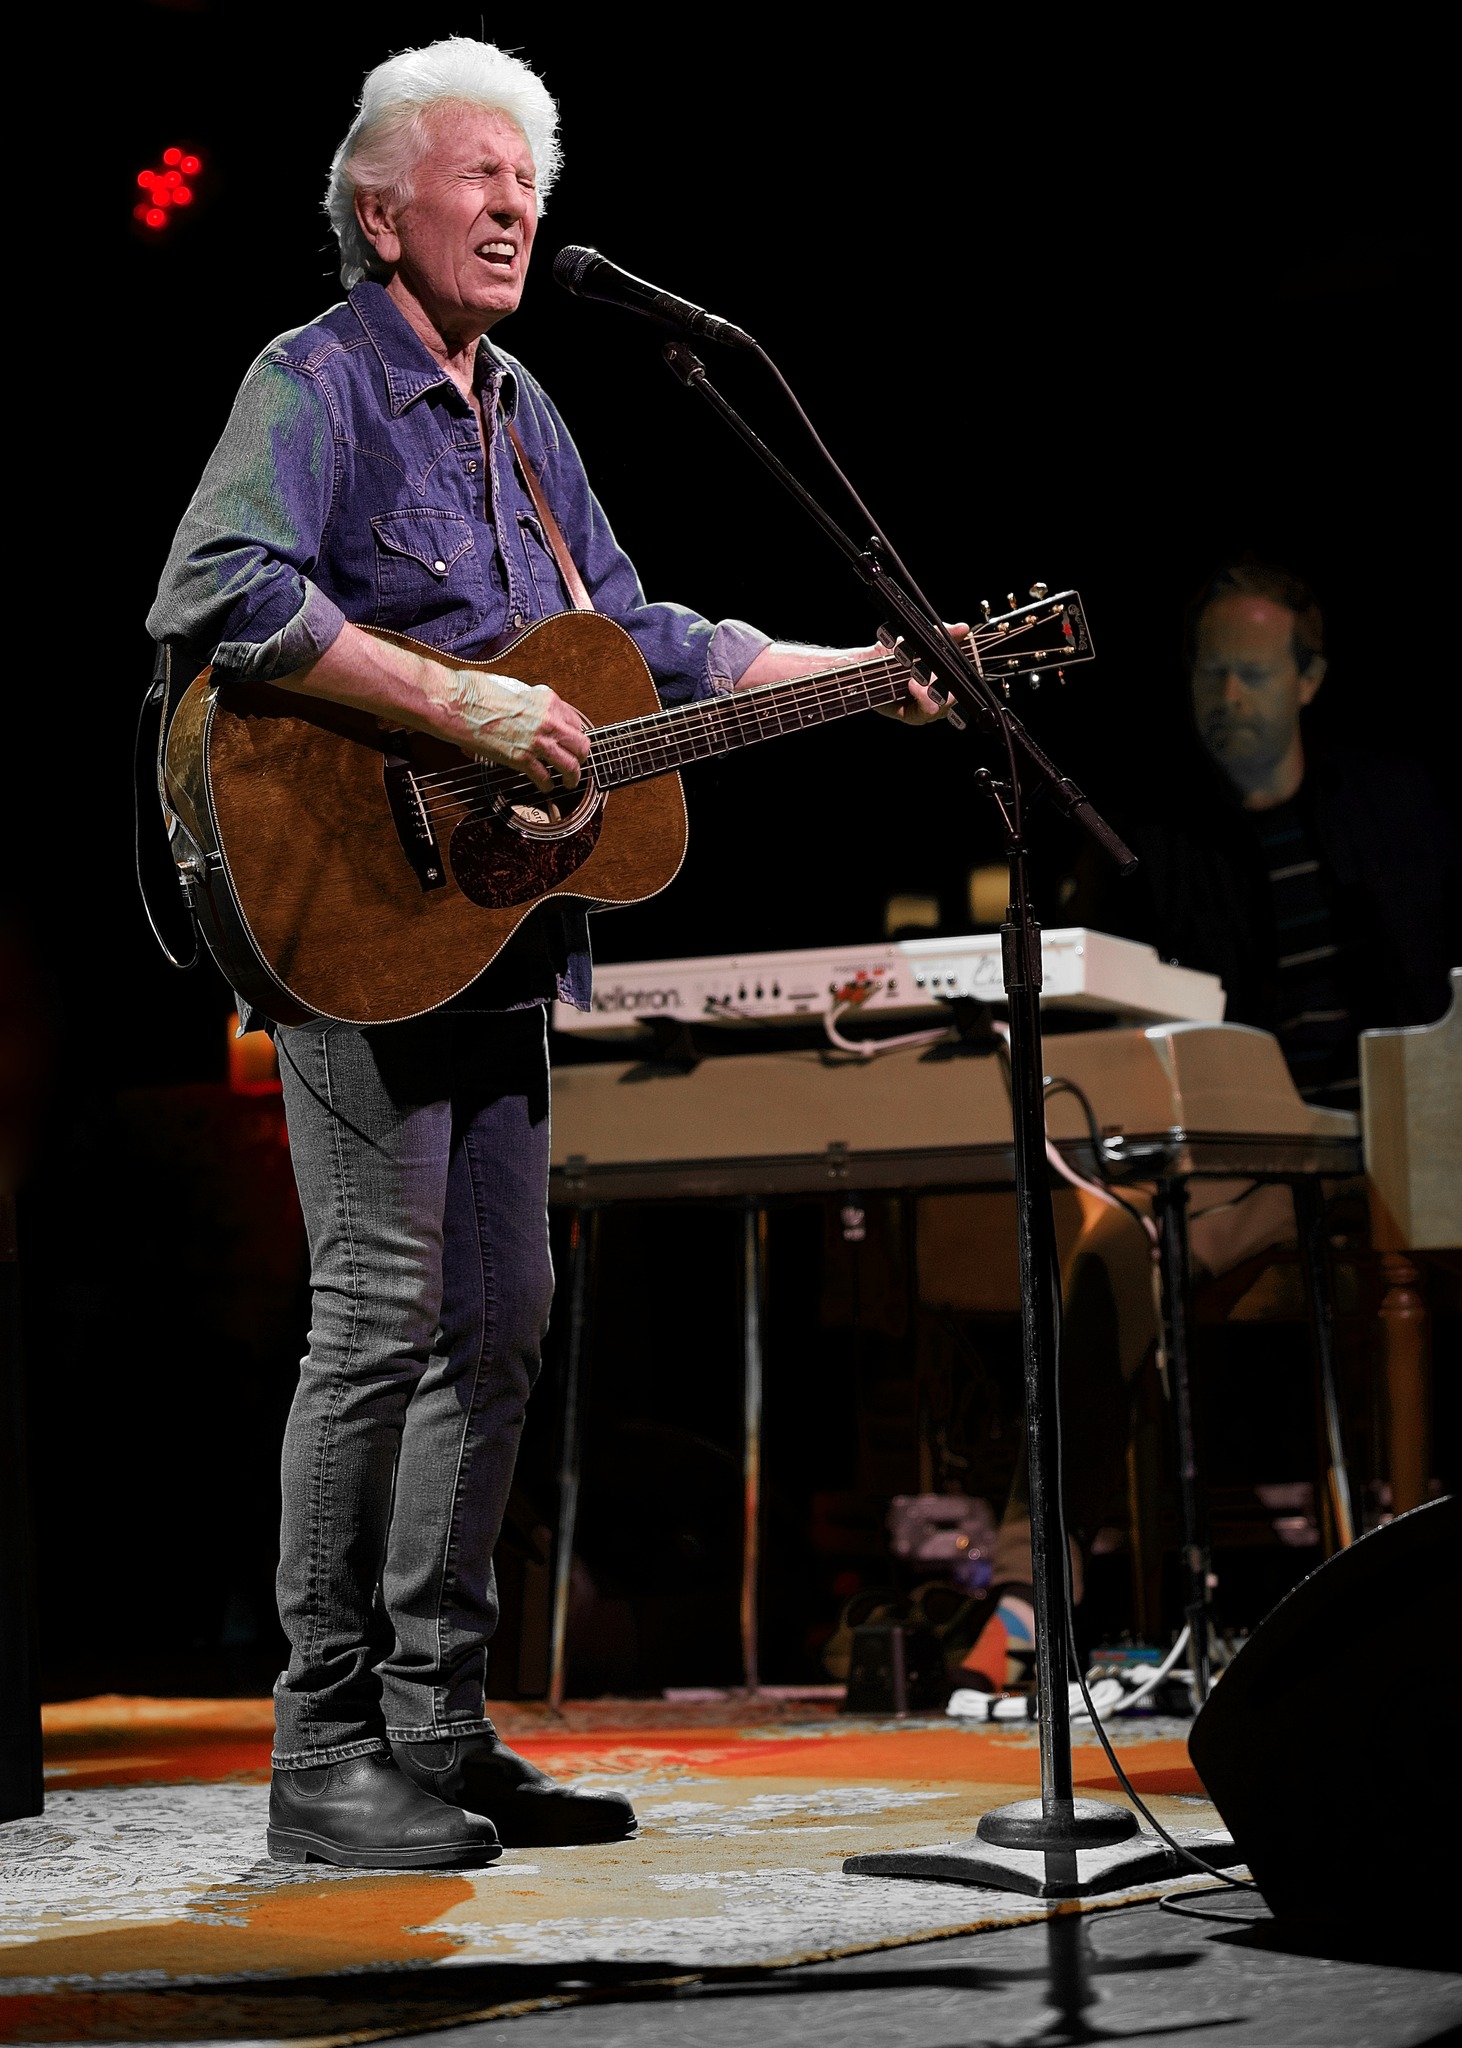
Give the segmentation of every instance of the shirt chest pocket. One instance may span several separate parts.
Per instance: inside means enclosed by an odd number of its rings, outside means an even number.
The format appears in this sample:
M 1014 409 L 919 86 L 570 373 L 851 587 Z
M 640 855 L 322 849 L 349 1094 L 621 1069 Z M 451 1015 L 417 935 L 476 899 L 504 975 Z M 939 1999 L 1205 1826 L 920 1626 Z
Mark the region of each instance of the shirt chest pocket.
M 404 632 L 430 627 L 432 644 L 446 648 L 472 636 L 482 621 L 485 599 L 481 558 L 471 524 L 461 516 L 428 508 L 415 508 L 375 515 L 370 521 L 374 536 L 377 604 L 373 624 Z

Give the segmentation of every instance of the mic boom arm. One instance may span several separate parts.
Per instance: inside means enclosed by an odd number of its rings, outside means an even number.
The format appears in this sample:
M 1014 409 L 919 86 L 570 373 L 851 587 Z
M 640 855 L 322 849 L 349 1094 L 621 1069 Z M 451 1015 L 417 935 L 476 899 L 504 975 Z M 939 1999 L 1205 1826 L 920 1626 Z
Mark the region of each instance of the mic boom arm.
M 972 711 L 985 729 L 1005 739 L 1033 770 L 1059 814 L 1071 818 L 1102 850 L 1124 876 L 1135 871 L 1139 860 L 1070 777 L 1064 776 L 1015 714 L 999 700 L 982 670 L 884 567 L 876 547 L 860 548 L 711 382 L 702 363 L 685 344 L 671 341 L 663 348 L 666 361 L 680 380 L 703 397 L 795 499 L 846 558 L 900 627 L 908 651 L 924 669 L 923 681 L 936 674 L 939 686 Z

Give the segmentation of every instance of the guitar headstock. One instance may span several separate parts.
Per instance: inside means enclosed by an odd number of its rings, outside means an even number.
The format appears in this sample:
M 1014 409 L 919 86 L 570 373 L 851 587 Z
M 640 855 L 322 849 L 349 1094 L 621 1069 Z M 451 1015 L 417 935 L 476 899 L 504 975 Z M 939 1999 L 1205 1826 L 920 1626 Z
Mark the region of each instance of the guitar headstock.
M 1077 662 L 1094 659 L 1094 649 L 1081 598 L 1073 589 L 1051 594 L 1039 583 L 1033 585 L 1027 603 L 1016 605 L 1013 593 L 1007 596 L 1007 611 L 995 613 L 985 601 L 981 619 L 972 625 L 972 643 L 985 674 L 1008 692 L 1010 682 L 1018 677 L 1038 685 L 1045 672 L 1055 671 L 1056 681 L 1065 680 L 1061 671 Z

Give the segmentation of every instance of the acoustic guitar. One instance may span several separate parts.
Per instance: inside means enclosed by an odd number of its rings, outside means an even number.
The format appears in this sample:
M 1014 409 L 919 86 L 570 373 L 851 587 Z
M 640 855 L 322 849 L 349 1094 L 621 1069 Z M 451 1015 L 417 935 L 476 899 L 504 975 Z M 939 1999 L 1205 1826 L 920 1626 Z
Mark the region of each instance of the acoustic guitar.
M 638 903 L 666 888 L 681 866 L 688 835 L 678 768 L 770 738 L 895 703 L 907 695 L 909 664 L 894 648 L 873 659 L 665 710 L 634 641 L 607 616 L 572 611 L 537 622 L 492 660 L 452 664 L 548 685 L 577 710 L 590 736 L 591 756 L 578 788 L 545 795 L 518 771 L 468 757 L 446 742 L 408 731 L 388 731 L 374 716 L 266 684 L 200 675 L 181 697 L 167 736 L 161 782 L 170 841 L 184 891 L 218 967 L 249 1003 L 285 1025 L 324 1019 L 371 1025 L 401 1020 L 439 1008 L 478 977 L 537 906 L 557 897 L 592 907 Z M 986 674 L 1001 682 L 1091 657 L 1091 641 L 1077 593 L 1046 594 L 981 622 L 971 637 Z M 396 635 L 380 635 L 440 660 L 439 652 Z

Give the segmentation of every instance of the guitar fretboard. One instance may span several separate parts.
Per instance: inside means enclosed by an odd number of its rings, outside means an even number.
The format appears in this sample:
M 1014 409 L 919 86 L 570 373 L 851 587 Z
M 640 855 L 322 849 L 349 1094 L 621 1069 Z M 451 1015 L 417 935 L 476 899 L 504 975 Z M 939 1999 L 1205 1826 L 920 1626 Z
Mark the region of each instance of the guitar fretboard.
M 902 662 L 887 656 L 799 678 L 738 690 L 710 701 L 648 715 L 597 729 L 590 740 L 593 772 L 603 788 L 621 786 L 772 738 L 898 702 L 906 695 L 907 671 Z

